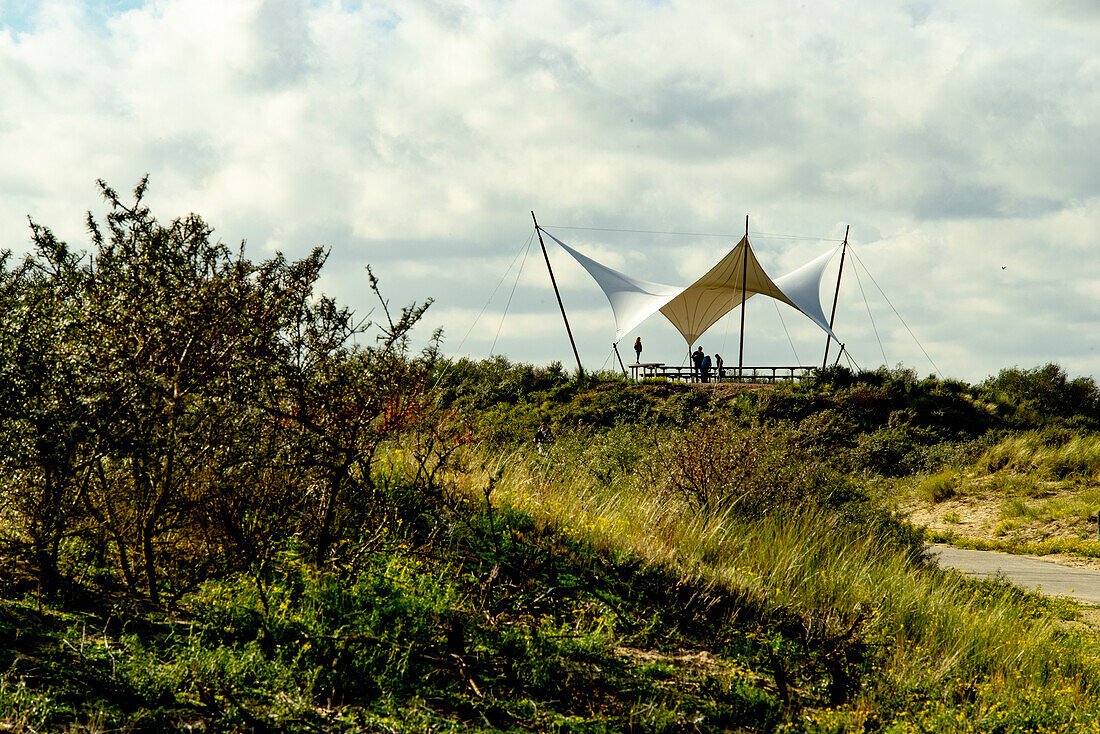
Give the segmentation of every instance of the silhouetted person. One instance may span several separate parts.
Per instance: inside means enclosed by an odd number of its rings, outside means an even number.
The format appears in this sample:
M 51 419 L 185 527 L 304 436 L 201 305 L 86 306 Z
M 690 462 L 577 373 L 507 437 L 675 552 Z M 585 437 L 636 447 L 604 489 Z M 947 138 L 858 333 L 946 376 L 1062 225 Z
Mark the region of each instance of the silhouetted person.
M 701 345 L 696 351 L 692 353 L 691 357 L 693 365 L 693 378 L 700 381 L 702 377 L 702 365 L 704 354 Z
M 720 382 L 723 377 L 723 367 L 724 363 L 721 355 L 716 353 L 714 356 L 715 363 L 717 371 L 717 376 L 716 381 Z
M 640 363 L 640 357 L 643 349 L 642 342 L 639 336 L 634 343 L 634 350 L 636 353 L 636 364 Z
M 701 364 L 702 383 L 708 383 L 712 364 L 711 356 L 707 355 L 704 355 Z
M 541 423 L 535 433 L 534 441 L 540 454 L 543 450 L 543 444 L 548 444 L 553 442 L 553 436 L 548 426 L 544 423 Z

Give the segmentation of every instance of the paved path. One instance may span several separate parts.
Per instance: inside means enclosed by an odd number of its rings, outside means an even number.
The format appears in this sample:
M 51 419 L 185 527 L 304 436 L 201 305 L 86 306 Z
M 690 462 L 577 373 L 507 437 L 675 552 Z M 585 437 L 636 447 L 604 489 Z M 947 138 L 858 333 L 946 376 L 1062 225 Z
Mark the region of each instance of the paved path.
M 977 578 L 995 577 L 999 574 L 1016 584 L 1030 590 L 1037 590 L 1051 596 L 1066 595 L 1086 604 L 1100 604 L 1100 571 L 1065 566 L 1035 557 L 1009 554 L 1000 552 L 959 549 L 939 544 L 930 546 L 931 554 L 936 557 L 940 566 L 959 569 L 969 576 Z

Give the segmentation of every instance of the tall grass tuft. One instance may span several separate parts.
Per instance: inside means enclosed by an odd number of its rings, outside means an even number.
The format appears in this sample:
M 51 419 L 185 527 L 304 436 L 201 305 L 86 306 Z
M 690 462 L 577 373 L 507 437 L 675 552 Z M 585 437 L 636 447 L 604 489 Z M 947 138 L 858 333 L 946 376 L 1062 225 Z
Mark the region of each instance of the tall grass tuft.
M 1080 434 L 1065 432 L 1029 431 L 1007 437 L 986 451 L 977 461 L 978 467 L 990 473 L 1003 470 L 1019 473 L 1035 473 L 1049 479 L 1063 479 L 1069 477 L 1079 477 L 1091 480 L 1100 479 L 1100 434 Z
M 932 504 L 937 504 L 955 496 L 957 491 L 956 473 L 946 470 L 928 477 L 921 482 L 917 490 L 919 496 Z

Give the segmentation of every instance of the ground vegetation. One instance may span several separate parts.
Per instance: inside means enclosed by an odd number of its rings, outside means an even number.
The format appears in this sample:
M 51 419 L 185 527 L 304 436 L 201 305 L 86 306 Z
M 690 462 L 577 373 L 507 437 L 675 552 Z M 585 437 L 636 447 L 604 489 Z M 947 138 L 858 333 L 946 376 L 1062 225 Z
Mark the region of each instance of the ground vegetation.
M 89 250 L 76 251 L 35 222 L 29 257 L 4 256 L 0 273 L 0 486 L 0 726 L 9 731 L 653 731 L 930 732 L 1091 731 L 1100 728 L 1098 641 L 1079 605 L 936 569 L 926 560 L 926 533 L 897 510 L 907 501 L 933 508 L 965 498 L 982 483 L 1036 494 L 1004 510 L 1016 519 L 1082 512 L 1097 478 L 1097 387 L 1054 366 L 1007 370 L 977 386 L 892 368 L 857 373 L 837 368 L 768 389 L 721 391 L 662 381 L 632 383 L 614 374 L 570 375 L 561 367 L 440 358 L 440 334 L 415 353 L 408 339 L 428 303 L 391 309 L 374 274 L 365 272 L 379 305 L 363 319 L 317 291 L 327 252 L 255 262 L 215 240 L 211 228 L 194 214 L 163 223 L 146 208 L 144 180 L 126 200 L 103 183 L 107 219 L 89 218 Z M 1073 482 L 1081 496 L 1065 507 L 1042 494 L 1051 482 Z M 553 443 L 531 441 L 541 422 L 552 427 Z

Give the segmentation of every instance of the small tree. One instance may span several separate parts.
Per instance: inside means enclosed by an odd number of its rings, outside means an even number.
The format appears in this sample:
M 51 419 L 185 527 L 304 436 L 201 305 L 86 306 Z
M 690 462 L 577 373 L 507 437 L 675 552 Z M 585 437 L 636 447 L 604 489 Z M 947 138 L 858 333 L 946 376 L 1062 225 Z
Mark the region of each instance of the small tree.
M 313 307 L 302 301 L 296 328 L 287 333 L 285 347 L 290 358 L 281 364 L 276 378 L 268 381 L 268 409 L 279 416 L 317 480 L 311 486 L 308 506 L 315 560 L 319 563 L 325 559 L 342 526 L 363 517 L 361 510 L 371 503 L 372 463 L 379 444 L 422 420 L 428 405 L 428 378 L 435 355 L 434 345 L 425 352 L 425 360 L 413 361 L 408 358 L 408 334 L 431 303 L 406 305 L 395 320 L 368 266 L 369 285 L 379 300 L 385 320 L 373 344 L 362 346 L 353 343 L 352 338 L 373 328 L 372 321 L 355 321 L 350 310 L 338 308 L 335 302 L 324 297 Z
M 33 227 L 39 259 L 30 258 L 9 270 L 10 252 L 0 256 L 0 437 L 5 449 L 0 455 L 0 473 L 4 478 L 3 503 L 21 519 L 25 536 L 8 539 L 17 551 L 27 546 L 34 566 L 38 571 L 42 590 L 48 594 L 56 590 L 60 579 L 58 564 L 61 543 L 67 534 L 75 532 L 73 512 L 80 485 L 87 479 L 86 447 L 94 440 L 83 395 L 84 375 L 70 339 L 81 317 L 69 297 L 78 272 L 75 258 L 45 230 Z
M 92 255 L 74 254 L 47 229 L 32 223 L 35 253 L 16 269 L 4 257 L 0 285 L 0 377 L 4 377 L 0 430 L 13 448 L 3 460 L 5 490 L 22 532 L 13 547 L 29 548 L 40 578 L 52 585 L 58 576 L 59 547 L 66 534 L 83 542 L 116 569 L 129 588 L 160 604 L 163 586 L 184 587 L 225 566 L 258 561 L 274 539 L 301 532 L 315 544 L 315 558 L 322 560 L 346 523 L 360 516 L 378 442 L 405 429 L 423 415 L 432 349 L 423 361 L 409 359 L 407 335 L 428 306 L 411 304 L 394 321 L 383 299 L 385 318 L 375 344 L 360 348 L 353 339 L 373 326 L 313 291 L 327 255 L 319 248 L 295 263 L 279 257 L 256 265 L 212 238 L 212 229 L 196 214 L 161 224 L 143 203 L 147 180 L 141 180 L 129 205 L 102 181 L 98 184 L 111 209 L 103 225 L 88 215 Z

